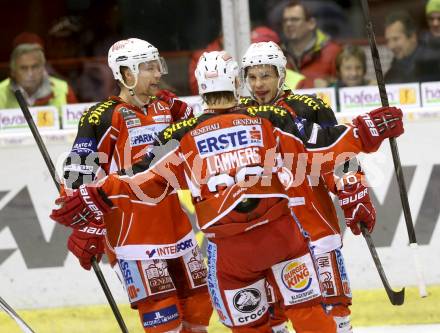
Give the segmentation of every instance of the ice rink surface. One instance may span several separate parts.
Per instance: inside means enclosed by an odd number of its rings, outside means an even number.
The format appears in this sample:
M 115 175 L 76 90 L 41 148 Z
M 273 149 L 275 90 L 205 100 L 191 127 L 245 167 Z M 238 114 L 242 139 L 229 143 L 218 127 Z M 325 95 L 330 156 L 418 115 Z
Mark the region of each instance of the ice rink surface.
M 425 333 L 440 333 L 440 324 L 430 324 L 428 325 L 408 325 L 402 326 L 398 325 L 394 326 L 368 327 L 360 328 L 356 328 L 352 331 L 355 333 L 412 333 L 416 332 Z

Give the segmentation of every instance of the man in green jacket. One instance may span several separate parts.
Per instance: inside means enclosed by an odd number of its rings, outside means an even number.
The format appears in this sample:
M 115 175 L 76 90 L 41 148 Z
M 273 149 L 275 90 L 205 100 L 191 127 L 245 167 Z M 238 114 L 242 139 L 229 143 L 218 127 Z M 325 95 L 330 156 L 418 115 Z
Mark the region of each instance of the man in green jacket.
M 0 109 L 19 108 L 14 93 L 17 88 L 21 90 L 29 106 L 53 105 L 59 108 L 64 104 L 77 103 L 76 97 L 73 91 L 66 81 L 49 76 L 45 67 L 46 61 L 42 45 L 35 43 L 26 43 L 18 44 L 12 51 L 10 62 L 10 77 L 0 82 Z

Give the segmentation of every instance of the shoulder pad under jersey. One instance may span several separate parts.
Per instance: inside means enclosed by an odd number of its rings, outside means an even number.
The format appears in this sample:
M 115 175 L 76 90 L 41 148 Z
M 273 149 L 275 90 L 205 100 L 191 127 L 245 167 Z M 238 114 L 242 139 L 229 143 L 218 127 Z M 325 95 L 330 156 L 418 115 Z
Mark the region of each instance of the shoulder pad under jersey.
M 299 116 L 303 116 L 303 114 L 308 113 L 319 111 L 326 109 L 330 109 L 330 106 L 323 101 L 323 100 L 318 97 L 314 95 L 304 94 L 297 94 L 293 92 L 287 95 L 284 99 L 284 101 L 293 107 Z
M 250 106 L 246 108 L 246 113 L 247 113 L 252 116 L 261 116 L 265 118 L 267 118 L 273 115 L 277 116 L 278 117 L 285 117 L 289 115 L 289 112 L 284 108 L 279 106 L 271 105 L 260 105 L 256 106 Z
M 307 121 L 319 124 L 323 128 L 325 128 L 337 125 L 337 121 L 334 112 L 328 104 L 318 97 L 314 95 L 302 95 L 291 92 L 290 94 L 285 97 L 283 101 L 300 117 L 306 119 Z
M 246 108 L 246 113 L 251 116 L 254 116 L 264 118 L 270 121 L 274 127 L 276 127 L 288 132 L 296 134 L 298 130 L 297 130 L 294 119 L 290 112 L 284 108 L 280 106 L 268 105 L 261 105 L 259 106 L 252 106 Z
M 102 116 L 110 114 L 110 119 L 113 111 L 117 105 L 121 103 L 120 101 L 111 99 L 109 99 L 102 102 L 100 102 L 92 106 L 86 111 L 82 115 L 79 122 L 79 126 L 81 127 L 87 124 L 93 125 L 97 126 L 101 124 Z
M 180 140 L 184 135 L 186 133 L 194 127 L 199 122 L 198 118 L 194 117 L 190 118 L 179 121 L 173 123 L 165 129 L 159 134 L 159 140 L 162 144 L 172 139 Z
M 255 104 L 253 99 L 249 97 L 240 97 L 239 102 L 239 106 L 248 106 L 253 105 Z

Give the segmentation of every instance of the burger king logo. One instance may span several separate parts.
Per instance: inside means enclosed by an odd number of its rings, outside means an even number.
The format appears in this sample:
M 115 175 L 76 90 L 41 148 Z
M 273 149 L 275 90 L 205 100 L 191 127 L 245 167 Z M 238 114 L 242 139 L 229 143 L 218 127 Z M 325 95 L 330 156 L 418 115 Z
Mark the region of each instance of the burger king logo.
M 289 263 L 283 268 L 282 273 L 282 280 L 285 286 L 290 290 L 296 292 L 302 292 L 308 289 L 312 283 L 312 279 L 309 271 L 306 264 L 300 262 L 294 261 Z

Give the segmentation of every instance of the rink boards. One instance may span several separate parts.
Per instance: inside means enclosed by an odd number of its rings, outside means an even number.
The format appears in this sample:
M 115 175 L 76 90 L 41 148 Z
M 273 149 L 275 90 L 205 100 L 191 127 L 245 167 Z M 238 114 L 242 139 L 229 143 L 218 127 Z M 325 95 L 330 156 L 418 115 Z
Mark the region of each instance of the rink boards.
M 74 257 L 66 251 L 67 230 L 53 223 L 48 217 L 57 193 L 49 173 L 30 134 L 10 133 L 0 135 L 0 275 L 1 295 L 18 308 L 37 308 L 105 303 L 105 298 L 93 273 L 82 270 Z M 397 140 L 407 185 L 410 204 L 419 244 L 419 253 L 427 284 L 440 284 L 440 267 L 432 262 L 440 251 L 439 233 L 440 197 L 440 157 L 438 146 L 440 139 L 440 111 L 421 109 L 405 113 L 405 134 Z M 414 267 L 408 245 L 408 238 L 399 198 L 389 145 L 385 144 L 376 154 L 361 156 L 374 193 L 373 197 L 378 213 L 377 225 L 373 237 L 392 287 L 417 284 Z M 379 288 L 381 284 L 364 240 L 347 232 L 344 236 L 344 253 L 348 272 L 353 289 Z M 43 135 L 49 151 L 58 169 L 69 150 L 75 135 L 75 130 L 49 131 Z M 118 280 L 107 264 L 102 264 L 102 270 L 117 301 L 127 303 L 126 297 Z M 347 121 L 351 117 L 338 115 L 340 121 Z

